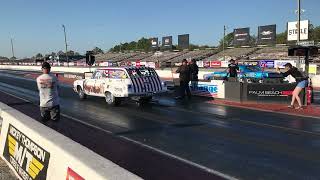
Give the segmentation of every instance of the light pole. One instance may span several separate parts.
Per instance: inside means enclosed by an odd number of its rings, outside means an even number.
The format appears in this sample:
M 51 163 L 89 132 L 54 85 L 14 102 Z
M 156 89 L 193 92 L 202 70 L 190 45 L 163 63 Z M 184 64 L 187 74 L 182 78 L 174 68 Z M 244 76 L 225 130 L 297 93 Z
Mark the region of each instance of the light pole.
M 226 31 L 226 27 L 224 24 L 224 28 L 223 39 L 223 59 L 225 62 L 225 37 Z
M 298 31 L 297 38 L 297 45 L 300 41 L 300 32 L 301 32 L 300 28 L 301 14 L 301 0 L 298 0 L 298 23 L 297 24 L 298 28 L 297 26 Z
M 12 56 L 13 60 L 15 57 L 14 52 L 13 39 L 11 37 L 11 44 Z
M 68 47 L 67 43 L 67 39 L 66 34 L 65 25 L 62 25 L 64 31 L 65 45 L 65 50 L 66 58 L 68 65 L 67 65 L 69 68 L 69 63 L 68 52 L 67 45 Z

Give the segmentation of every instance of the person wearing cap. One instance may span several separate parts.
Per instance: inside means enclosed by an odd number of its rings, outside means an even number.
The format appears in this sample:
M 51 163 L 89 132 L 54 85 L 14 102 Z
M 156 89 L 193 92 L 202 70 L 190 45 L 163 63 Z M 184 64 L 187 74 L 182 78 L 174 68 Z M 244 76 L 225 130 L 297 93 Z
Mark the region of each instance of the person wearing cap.
M 279 68 L 278 66 L 277 69 L 276 69 L 278 73 L 284 75 L 282 76 L 286 77 L 290 75 L 296 79 L 297 85 L 294 90 L 292 94 L 292 99 L 291 104 L 287 107 L 289 108 L 302 109 L 302 105 L 301 100 L 299 96 L 300 92 L 308 85 L 307 77 L 306 77 L 295 67 L 290 63 L 287 63 L 284 65 L 286 72 L 282 73 Z M 294 108 L 294 104 L 296 100 L 298 102 L 298 106 Z
M 238 70 L 239 72 L 239 68 L 238 64 L 234 61 L 236 60 L 231 59 L 229 62 L 231 63 L 228 65 L 228 71 L 227 71 L 229 75 L 229 77 L 236 78 L 237 76 Z
M 177 70 L 176 73 L 179 73 L 180 87 L 180 95 L 175 99 L 183 99 L 185 97 L 185 93 L 187 93 L 187 95 L 190 99 L 191 97 L 191 93 L 189 87 L 190 78 L 191 74 L 190 68 L 186 59 L 183 59 L 182 64 Z
M 45 61 L 42 65 L 42 70 L 43 74 L 38 77 L 36 81 L 37 81 L 38 91 L 39 89 L 40 103 L 40 110 L 41 116 L 43 121 L 46 122 L 50 120 L 56 121 L 60 120 L 60 107 L 59 103 L 58 84 L 58 80 L 56 76 L 50 73 L 51 67 L 49 63 Z

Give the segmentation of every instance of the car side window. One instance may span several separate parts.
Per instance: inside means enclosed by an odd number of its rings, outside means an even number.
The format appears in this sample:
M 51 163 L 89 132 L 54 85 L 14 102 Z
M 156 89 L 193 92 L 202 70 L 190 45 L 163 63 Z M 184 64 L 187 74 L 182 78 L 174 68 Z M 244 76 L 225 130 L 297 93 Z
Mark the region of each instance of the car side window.
M 96 73 L 98 71 L 95 71 L 92 75 L 91 79 L 95 79 Z
M 94 79 L 101 79 L 102 77 L 102 73 L 100 71 L 96 71 L 94 77 Z

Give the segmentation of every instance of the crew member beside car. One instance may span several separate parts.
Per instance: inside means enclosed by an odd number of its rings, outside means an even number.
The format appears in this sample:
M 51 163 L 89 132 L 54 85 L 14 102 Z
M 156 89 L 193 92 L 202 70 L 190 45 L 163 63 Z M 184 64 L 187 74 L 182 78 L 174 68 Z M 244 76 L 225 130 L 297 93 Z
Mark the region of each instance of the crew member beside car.
M 279 68 L 277 66 L 277 72 L 285 77 L 289 76 L 290 75 L 296 79 L 297 85 L 292 94 L 292 100 L 290 105 L 288 106 L 289 108 L 302 109 L 302 104 L 299 95 L 303 88 L 305 88 L 308 84 L 307 77 L 306 77 L 295 67 L 290 63 L 288 63 L 284 65 L 286 72 L 281 72 Z M 299 102 L 297 107 L 294 107 L 295 101 Z

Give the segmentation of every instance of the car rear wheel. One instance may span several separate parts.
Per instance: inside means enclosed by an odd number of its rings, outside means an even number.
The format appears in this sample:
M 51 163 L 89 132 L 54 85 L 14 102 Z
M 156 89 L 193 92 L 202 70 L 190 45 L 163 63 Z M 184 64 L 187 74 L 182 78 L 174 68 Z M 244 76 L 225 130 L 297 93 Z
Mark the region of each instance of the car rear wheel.
M 82 88 L 80 86 L 76 89 L 78 89 L 78 95 L 81 101 L 82 100 L 83 100 L 87 98 L 87 96 L 84 92 Z
M 108 92 L 106 92 L 105 95 L 105 99 L 107 104 L 111 106 L 117 106 L 121 104 L 121 102 L 120 98 L 114 97 L 112 93 Z

